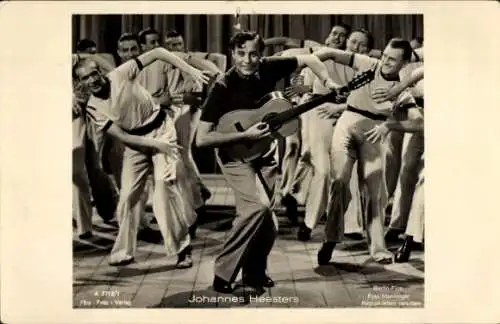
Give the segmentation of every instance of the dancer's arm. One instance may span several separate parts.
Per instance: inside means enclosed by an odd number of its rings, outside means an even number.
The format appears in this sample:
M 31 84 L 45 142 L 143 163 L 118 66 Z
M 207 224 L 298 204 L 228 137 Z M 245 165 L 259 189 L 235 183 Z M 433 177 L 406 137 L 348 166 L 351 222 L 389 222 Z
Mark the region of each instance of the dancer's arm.
M 399 83 L 389 89 L 375 89 L 372 94 L 373 100 L 377 103 L 379 103 L 392 100 L 398 97 L 402 92 L 408 88 L 413 86 L 424 78 L 424 66 L 421 66 L 412 71 L 410 76 L 404 79 Z
M 111 123 L 107 130 L 107 134 L 108 134 L 116 138 L 122 142 L 126 145 L 132 147 L 140 148 L 141 147 L 155 150 L 162 153 L 168 154 L 172 152 L 172 149 L 181 149 L 177 144 L 173 144 L 153 139 L 148 137 L 132 135 L 127 133 L 115 124 Z
M 73 54 L 72 58 L 73 64 L 74 66 L 78 60 L 85 59 L 90 59 L 95 62 L 103 73 L 105 74 L 115 69 L 115 66 L 106 59 L 100 54 L 78 53 L 80 54 Z
M 423 108 L 417 107 L 408 109 L 408 119 L 402 121 L 392 120 L 388 120 L 376 126 L 364 134 L 367 136 L 367 140 L 373 143 L 375 143 L 380 140 L 383 140 L 388 134 L 391 131 L 414 133 L 423 132 L 424 130 L 424 125 Z
M 172 65 L 187 73 L 193 77 L 195 81 L 202 83 L 207 83 L 210 79 L 201 71 L 192 66 L 185 61 L 186 57 L 186 53 L 179 53 L 171 52 L 163 48 L 156 48 L 143 54 L 134 59 L 128 61 L 111 72 L 112 73 L 118 73 L 126 75 L 130 80 L 134 79 L 143 68 L 151 64 L 157 60 L 159 60 Z

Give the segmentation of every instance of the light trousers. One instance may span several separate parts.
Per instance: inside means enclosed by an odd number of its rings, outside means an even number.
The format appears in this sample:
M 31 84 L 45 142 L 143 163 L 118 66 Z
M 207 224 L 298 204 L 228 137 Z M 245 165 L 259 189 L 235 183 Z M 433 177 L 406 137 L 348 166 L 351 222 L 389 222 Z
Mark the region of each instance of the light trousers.
M 124 153 L 122 176 L 122 183 L 117 210 L 117 219 L 119 226 L 119 231 L 111 253 L 111 262 L 119 262 L 135 257 L 137 245 L 137 233 L 144 206 L 141 202 L 143 197 L 144 189 L 148 175 L 152 172 L 154 180 L 153 211 L 163 238 L 165 251 L 167 256 L 176 255 L 190 244 L 188 230 L 195 220 L 195 211 L 185 169 L 177 149 L 173 149 L 170 154 L 152 153 L 146 150 L 140 151 L 126 147 Z M 167 117 L 162 125 L 145 136 L 168 142 L 174 144 L 176 140 L 171 132 L 175 132 L 173 121 Z
M 184 163 L 186 170 L 192 193 L 195 209 L 202 207 L 205 203 L 201 194 L 204 187 L 202 182 L 200 173 L 192 155 L 192 145 L 195 137 L 195 133 L 201 116 L 201 110 L 191 111 L 191 107 L 186 105 L 181 106 L 174 106 L 171 115 L 174 120 L 179 145 L 183 148 L 181 151 L 181 157 Z
M 414 241 L 421 243 L 424 241 L 424 202 L 424 169 L 422 169 L 420 173 L 419 177 L 413 197 L 413 200 L 409 217 L 408 224 L 406 228 L 406 235 L 411 235 Z
M 72 202 L 73 216 L 76 222 L 78 236 L 92 230 L 92 215 L 91 196 L 88 175 L 85 163 L 86 151 L 86 128 L 84 118 L 80 116 L 73 119 L 72 123 L 73 147 L 72 156 L 73 170 L 72 175 L 73 183 L 72 194 L 73 198 Z
M 300 139 L 300 150 L 298 153 L 297 161 L 292 176 L 292 170 L 293 162 L 290 162 L 286 172 L 290 173 L 284 178 L 287 182 L 282 185 L 282 192 L 284 195 L 287 193 L 294 197 L 297 202 L 304 206 L 307 200 L 313 173 L 313 168 L 311 162 L 308 138 L 308 132 L 307 113 L 302 115 L 301 116 L 301 127 L 300 132 L 298 135 Z M 292 153 L 290 158 L 292 160 Z
M 307 125 L 309 145 L 312 169 L 312 177 L 307 200 L 306 205 L 305 217 L 304 221 L 306 226 L 311 229 L 315 228 L 320 219 L 326 211 L 330 194 L 330 184 L 332 180 L 332 170 L 331 166 L 334 152 L 332 150 L 332 139 L 335 127 L 333 119 L 326 119 L 319 116 L 318 109 L 320 106 L 307 113 Z M 353 199 L 349 202 L 348 209 L 345 216 L 346 233 L 362 232 L 362 215 L 361 198 L 357 178 L 357 170 L 353 169 L 353 175 L 350 182 L 350 189 Z
M 285 138 L 284 152 L 282 157 L 281 174 L 282 176 L 279 190 L 282 197 L 292 193 L 293 186 L 298 163 L 299 163 L 301 141 L 300 136 L 300 132 L 297 132 Z
M 388 197 L 393 197 L 398 182 L 402 161 L 403 142 L 405 134 L 401 132 L 390 132 L 382 144 L 382 148 L 384 157 L 385 179 L 387 188 Z M 407 111 L 403 110 L 398 110 L 393 113 L 393 118 L 400 121 L 407 119 Z
M 383 219 L 385 215 L 385 207 L 387 203 L 387 192 L 384 171 L 384 165 L 381 144 L 368 142 L 364 134 L 382 122 L 373 120 L 353 112 L 345 111 L 338 120 L 332 137 L 332 156 L 333 178 L 331 184 L 331 197 L 327 211 L 327 223 L 325 229 L 325 240 L 329 242 L 341 242 L 344 234 L 344 216 L 352 197 L 349 184 L 351 180 L 354 166 L 358 161 L 358 172 L 362 181 L 360 185 L 361 191 L 366 193 L 369 200 L 364 223 L 366 229 L 370 255 L 376 260 L 393 257 L 391 253 L 387 250 L 384 237 Z

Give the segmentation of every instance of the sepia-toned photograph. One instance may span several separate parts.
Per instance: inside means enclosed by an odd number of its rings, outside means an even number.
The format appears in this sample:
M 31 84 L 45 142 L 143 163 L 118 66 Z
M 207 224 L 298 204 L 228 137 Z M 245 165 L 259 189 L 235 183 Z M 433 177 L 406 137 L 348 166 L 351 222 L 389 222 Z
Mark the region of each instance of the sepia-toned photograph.
M 166 15 L 73 14 L 71 18 L 72 83 L 72 220 L 73 308 L 406 308 L 423 308 L 425 275 L 424 194 L 424 14 L 360 14 L 288 15 L 238 14 Z

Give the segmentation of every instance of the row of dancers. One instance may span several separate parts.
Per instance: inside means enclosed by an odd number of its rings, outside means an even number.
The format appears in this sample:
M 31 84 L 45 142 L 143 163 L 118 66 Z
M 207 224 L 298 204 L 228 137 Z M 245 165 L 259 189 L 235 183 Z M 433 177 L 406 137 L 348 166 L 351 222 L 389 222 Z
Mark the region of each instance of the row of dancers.
M 297 239 L 307 242 L 322 216 L 326 220 L 324 242 L 318 253 L 318 265 L 329 264 L 336 245 L 345 237 L 366 234 L 370 253 L 375 261 L 383 263 L 408 261 L 414 241 L 423 242 L 423 46 L 423 40 L 392 39 L 383 51 L 373 49 L 373 38 L 368 31 L 339 24 L 334 26 L 323 44 L 280 37 L 265 39 L 253 32 L 236 30 L 230 41 L 232 67 L 226 70 L 227 58 L 223 54 L 186 51 L 182 35 L 174 31 L 168 31 L 163 39 L 157 31 L 149 28 L 137 34 L 124 34 L 119 38 L 117 51 L 121 64 L 115 67 L 112 55 L 98 53 L 96 44 L 89 40 L 80 40 L 73 58 L 74 101 L 73 106 L 73 150 L 74 216 L 79 237 L 85 240 L 92 236 L 92 197 L 99 215 L 107 222 L 116 219 L 119 231 L 110 256 L 110 264 L 116 266 L 127 265 L 134 261 L 138 239 L 163 243 L 167 256 L 177 256 L 177 268 L 192 267 L 191 240 L 195 237 L 197 220 L 204 214 L 204 206 L 211 194 L 203 183 L 191 152 L 192 145 L 215 148 L 218 163 L 235 196 L 236 217 L 222 250 L 215 260 L 213 289 L 230 294 L 234 282 L 241 270 L 244 284 L 256 290 L 274 286 L 274 281 L 266 274 L 267 258 L 276 237 L 278 224 L 274 209 L 279 204 L 286 205 L 288 218 L 298 225 Z M 365 74 L 366 84 L 302 115 L 300 131 L 284 139 L 285 149 L 281 155 L 275 142 L 256 163 L 248 163 L 230 158 L 224 151 L 230 144 L 276 136 L 264 122 L 240 132 L 222 134 L 216 130 L 220 117 L 237 109 L 254 109 L 254 103 L 267 93 L 275 90 L 278 82 L 286 79 L 285 95 L 296 105 L 341 88 L 361 74 Z M 406 239 L 394 257 L 386 248 L 386 241 L 397 239 L 405 231 Z M 149 199 L 161 234 L 152 230 L 145 211 Z M 394 199 L 389 230 L 384 229 L 385 210 L 392 195 Z M 285 50 L 268 57 L 262 55 L 265 46 L 285 46 Z M 297 204 L 305 204 L 305 216 L 301 218 L 297 212 Z M 281 171 L 277 159 L 282 159 Z

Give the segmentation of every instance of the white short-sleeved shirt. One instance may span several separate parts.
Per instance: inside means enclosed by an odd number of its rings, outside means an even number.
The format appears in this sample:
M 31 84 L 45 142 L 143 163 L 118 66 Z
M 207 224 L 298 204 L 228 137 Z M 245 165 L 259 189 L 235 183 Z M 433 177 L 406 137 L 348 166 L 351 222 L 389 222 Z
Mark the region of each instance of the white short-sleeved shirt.
M 202 86 L 197 82 L 189 75 L 176 67 L 170 65 L 167 74 L 168 84 L 169 90 L 171 94 L 182 94 L 188 92 L 198 92 L 202 90 Z
M 393 80 L 389 80 L 384 77 L 381 72 L 381 62 L 377 59 L 365 55 L 357 54 L 353 54 L 352 67 L 356 74 L 356 75 L 370 71 L 371 71 L 371 81 L 357 89 L 352 90 L 347 99 L 347 104 L 352 107 L 372 113 L 390 116 L 394 107 L 399 106 L 406 106 L 404 107 L 416 106 L 415 100 L 409 91 L 403 91 L 394 101 L 388 102 L 389 101 L 377 104 L 372 98 L 372 94 L 375 89 L 389 89 L 399 82 L 401 82 L 399 78 Z
M 332 80 L 336 83 L 343 86 L 348 84 L 350 80 L 354 77 L 355 72 L 351 67 L 341 64 L 337 63 L 332 60 L 328 60 L 323 62 L 327 69 L 329 75 Z M 314 77 L 313 88 L 313 94 L 325 94 L 330 92 L 319 79 L 318 77 Z
M 169 64 L 163 61 L 158 60 L 143 68 L 137 77 L 138 82 L 150 93 L 153 98 L 159 98 L 167 94 L 169 90 L 167 74 L 170 69 Z
M 110 84 L 110 94 L 108 99 L 102 99 L 91 95 L 87 104 L 87 112 L 90 118 L 96 125 L 97 131 L 106 131 L 112 123 L 127 131 L 133 130 L 148 124 L 155 119 L 160 110 L 160 106 L 154 100 L 149 92 L 138 82 L 137 77 L 141 69 L 142 65 L 135 60 L 130 60 L 107 74 Z

